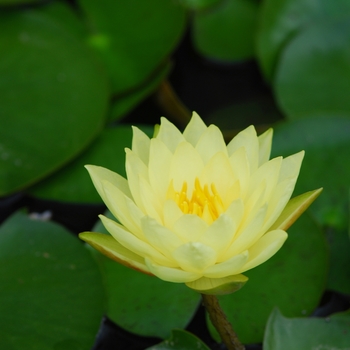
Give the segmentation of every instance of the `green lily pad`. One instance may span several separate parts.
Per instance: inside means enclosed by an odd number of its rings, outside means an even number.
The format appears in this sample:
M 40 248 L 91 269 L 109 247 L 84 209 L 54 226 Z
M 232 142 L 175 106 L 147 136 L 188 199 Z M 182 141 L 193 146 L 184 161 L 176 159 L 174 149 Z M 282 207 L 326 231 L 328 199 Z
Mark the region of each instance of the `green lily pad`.
M 307 213 L 302 215 L 288 231 L 289 236 L 285 244 L 277 254 L 265 263 L 245 273 L 249 280 L 242 289 L 228 296 L 219 296 L 219 302 L 237 334 L 239 339 L 245 344 L 261 342 L 267 320 L 273 308 L 277 306 L 289 317 L 296 317 L 310 314 L 318 304 L 324 290 L 328 271 L 328 252 L 324 235 Z M 208 319 L 210 330 L 214 337 L 219 337 Z
M 350 49 L 348 45 L 350 38 L 350 13 L 348 18 L 340 21 L 322 22 L 308 27 L 293 38 L 280 56 L 275 75 L 274 86 L 279 104 L 288 117 L 292 119 L 305 117 L 316 114 L 329 115 L 350 113 L 350 87 L 349 83 L 350 77 Z
M 102 166 L 116 172 L 125 177 L 125 147 L 131 147 L 132 133 L 132 129 L 130 125 L 120 125 L 113 128 L 106 128 L 89 148 L 82 154 L 72 162 L 51 176 L 29 189 L 29 193 L 40 198 L 68 202 L 93 203 L 102 203 L 101 199 L 93 185 L 90 177 L 84 166 L 90 164 Z M 150 127 L 142 127 L 143 131 L 151 135 L 154 129 Z
M 168 339 L 161 343 L 157 345 L 148 348 L 145 350 L 194 350 L 192 349 L 201 350 L 210 350 L 201 340 L 194 335 L 190 333 L 183 330 L 173 330 L 171 335 Z
M 33 220 L 23 213 L 16 213 L 0 227 L 0 311 L 1 315 L 0 326 L 1 330 L 0 349 L 16 349 L 41 350 L 56 349 L 75 350 L 84 350 L 92 347 L 104 310 L 104 291 L 101 275 L 97 265 L 85 247 L 72 235 L 58 224 Z
M 323 187 L 324 189 L 323 193 L 309 209 L 320 224 L 334 227 L 345 230 L 347 229 L 348 205 L 348 193 L 350 185 L 350 118 L 342 117 L 325 117 L 313 117 L 282 123 L 274 129 L 274 138 L 272 148 L 272 157 L 280 155 L 287 156 L 301 150 L 305 150 L 305 156 L 299 177 L 296 185 L 295 194 L 303 193 L 311 189 Z
M 258 2 L 250 0 L 228 0 L 220 2 L 217 6 L 211 8 L 206 11 L 195 13 L 193 25 L 193 38 L 194 44 L 198 51 L 205 56 L 222 61 L 239 61 L 254 57 L 255 34 L 257 23 L 257 18 L 259 6 Z
M 2 54 L 0 58 L 0 118 L 2 122 L 0 130 L 0 195 L 4 195 L 18 190 L 38 181 L 58 168 L 82 151 L 100 131 L 103 125 L 108 102 L 108 89 L 106 76 L 90 50 L 74 34 L 68 35 L 67 26 L 62 26 L 40 11 L 4 12 L 0 15 L 0 47 Z
M 200 295 L 184 285 L 175 283 L 165 282 L 154 276 L 146 275 L 142 273 L 126 267 L 107 258 L 103 255 L 92 248 L 90 248 L 97 258 L 100 264 L 105 281 L 108 301 L 107 306 L 107 314 L 109 318 L 122 327 L 131 332 L 147 336 L 154 336 L 162 338 L 166 338 L 170 336 L 171 330 L 175 328 L 185 328 L 192 318 L 200 300 Z M 94 232 L 108 233 L 100 222 L 93 229 Z
M 275 68 L 281 54 L 286 47 L 287 49 L 291 39 L 305 30 L 311 25 L 324 23 L 339 18 L 344 18 L 350 14 L 350 4 L 348 0 L 329 1 L 325 0 L 265 0 L 262 5 L 258 30 L 257 34 L 257 53 L 262 70 L 266 78 L 270 80 L 274 77 Z M 305 48 L 307 49 L 311 41 Z
M 267 325 L 263 344 L 264 350 L 284 350 L 307 349 L 322 349 L 343 350 L 347 349 L 350 343 L 350 311 L 335 314 L 325 318 L 288 318 L 283 316 L 277 308 L 271 314 Z
M 97 2 L 93 0 L 78 0 L 79 4 L 86 16 L 91 33 L 89 40 L 90 45 L 97 50 L 107 66 L 113 87 L 113 92 L 118 94 L 134 88 L 146 80 L 157 68 L 161 63 L 174 49 L 180 40 L 185 28 L 186 18 L 186 9 L 174 0 L 153 0 L 143 1 L 133 0 L 125 1 L 103 0 Z
M 170 72 L 172 65 L 170 62 L 167 61 L 161 65 L 147 81 L 141 84 L 138 88 L 131 92 L 125 95 L 117 96 L 113 102 L 112 108 L 110 114 L 109 119 L 114 121 L 122 118 L 138 104 L 144 100 L 147 96 L 153 93 Z
M 350 244 L 347 233 L 348 227 L 348 213 L 349 207 L 348 196 L 350 185 L 350 118 L 313 117 L 284 123 L 275 128 L 275 133 L 272 152 L 273 156 L 280 155 L 286 156 L 304 149 L 306 153 L 296 187 L 295 194 L 302 193 L 308 188 L 324 187 L 322 194 L 311 206 L 309 210 L 320 225 L 326 226 L 326 234 L 330 247 L 331 256 L 330 261 L 330 272 L 328 284 L 328 288 L 334 289 L 344 293 L 350 293 L 350 262 L 349 258 Z
M 192 10 L 204 10 L 210 7 L 221 3 L 223 0 L 179 0 L 182 4 Z

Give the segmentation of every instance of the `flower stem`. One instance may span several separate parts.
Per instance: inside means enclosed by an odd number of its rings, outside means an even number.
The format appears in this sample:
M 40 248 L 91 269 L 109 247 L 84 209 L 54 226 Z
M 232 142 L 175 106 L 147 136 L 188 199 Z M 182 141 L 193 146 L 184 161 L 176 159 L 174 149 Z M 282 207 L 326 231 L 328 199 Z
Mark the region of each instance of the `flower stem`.
M 245 348 L 241 343 L 238 338 L 227 318 L 220 306 L 217 297 L 213 295 L 208 295 L 202 294 L 202 300 L 205 307 L 209 315 L 211 321 L 217 330 L 223 342 L 226 346 L 228 350 L 244 350 Z

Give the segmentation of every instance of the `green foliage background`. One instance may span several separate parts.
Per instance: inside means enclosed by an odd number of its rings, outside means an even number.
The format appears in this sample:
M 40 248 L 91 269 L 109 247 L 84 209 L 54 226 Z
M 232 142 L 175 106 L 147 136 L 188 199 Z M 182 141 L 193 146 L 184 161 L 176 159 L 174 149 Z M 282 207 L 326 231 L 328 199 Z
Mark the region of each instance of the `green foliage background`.
M 350 295 L 349 191 L 350 185 L 350 5 L 347 0 L 135 0 L 123 1 L 105 0 L 49 1 L 0 0 L 0 195 L 4 198 L 22 192 L 37 198 L 65 203 L 90 204 L 101 203 L 83 167 L 87 163 L 102 165 L 124 175 L 124 148 L 131 145 L 131 128 L 126 123 L 127 115 L 152 95 L 165 116 L 181 127 L 189 121 L 190 113 L 177 97 L 167 79 L 175 62 L 174 53 L 188 31 L 197 55 L 223 67 L 249 61 L 256 62 L 271 94 L 254 95 L 250 100 L 217 107 L 205 116 L 207 121 L 221 126 L 227 139 L 253 121 L 262 130 L 270 126 L 274 128 L 273 156 L 291 154 L 305 148 L 306 155 L 295 194 L 324 186 L 322 195 L 289 233 L 290 237 L 286 245 L 271 261 L 249 272 L 250 281 L 241 292 L 221 298 L 223 307 L 244 343 L 263 342 L 266 349 L 294 349 L 303 349 L 320 346 L 339 349 L 350 343 L 350 333 L 341 332 L 350 322 L 349 312 L 331 316 L 331 326 L 321 319 L 307 318 L 317 306 L 326 289 Z M 0 327 L 6 335 L 0 337 L 0 347 L 8 349 L 86 349 L 92 347 L 102 315 L 106 314 L 119 325 L 134 333 L 168 339 L 151 349 L 191 349 L 194 343 L 206 349 L 202 342 L 190 334 L 173 328 L 184 329 L 191 319 L 199 302 L 199 296 L 182 286 L 169 284 L 128 270 L 87 249 L 65 229 L 54 223 L 38 221 L 21 212 L 13 215 L 0 227 Z M 150 122 L 161 115 L 145 118 L 139 126 L 150 135 L 154 132 Z M 138 299 L 140 285 L 144 296 Z M 163 311 L 170 299 L 170 310 Z M 213 338 L 217 337 L 209 322 Z

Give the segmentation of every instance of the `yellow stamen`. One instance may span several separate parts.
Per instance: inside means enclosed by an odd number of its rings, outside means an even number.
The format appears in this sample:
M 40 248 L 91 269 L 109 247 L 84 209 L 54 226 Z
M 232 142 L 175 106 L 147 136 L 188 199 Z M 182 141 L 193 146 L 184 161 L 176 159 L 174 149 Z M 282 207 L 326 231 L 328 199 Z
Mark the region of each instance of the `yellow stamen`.
M 194 188 L 191 197 L 188 196 L 187 191 L 188 187 L 186 182 L 184 182 L 180 191 L 176 191 L 173 186 L 173 181 L 171 181 L 167 194 L 167 198 L 173 199 L 177 204 L 184 214 L 192 214 L 197 215 L 207 221 L 211 222 L 217 219 L 224 210 L 224 206 L 220 196 L 214 184 L 207 185 L 201 186 L 198 178 L 195 179 Z

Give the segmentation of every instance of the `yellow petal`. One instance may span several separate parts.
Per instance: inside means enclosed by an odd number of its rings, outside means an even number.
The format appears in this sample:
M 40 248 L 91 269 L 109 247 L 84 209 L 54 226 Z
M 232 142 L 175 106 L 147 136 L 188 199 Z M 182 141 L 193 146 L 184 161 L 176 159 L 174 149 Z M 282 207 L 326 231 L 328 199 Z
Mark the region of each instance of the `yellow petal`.
M 250 177 L 250 167 L 245 147 L 241 147 L 233 152 L 230 156 L 229 159 L 234 176 L 234 178 L 238 180 L 240 184 L 241 198 L 244 199 L 246 195 L 248 189 Z
M 138 128 L 134 126 L 132 126 L 133 133 L 132 142 L 132 151 L 146 164 L 148 164 L 149 158 L 150 142 L 150 138 L 142 131 Z
M 141 221 L 144 234 L 146 239 L 151 246 L 155 248 L 167 257 L 168 259 L 173 260 L 172 256 L 172 252 L 176 249 L 183 244 L 182 240 L 175 234 L 172 231 L 161 225 L 155 220 L 149 217 L 145 216 Z
M 270 157 L 272 142 L 273 133 L 273 129 L 269 128 L 268 130 L 259 136 L 258 135 L 259 149 L 259 166 L 268 161 Z
M 111 259 L 116 261 L 126 266 L 142 272 L 147 274 L 151 274 L 148 268 L 144 262 L 144 258 L 127 249 L 119 243 L 111 236 L 104 234 L 92 232 L 84 232 L 79 234 L 79 238 L 83 240 L 100 252 Z
M 321 188 L 316 190 L 307 192 L 291 199 L 286 206 L 277 220 L 270 229 L 273 230 L 277 229 L 286 230 L 291 226 L 312 203 L 315 199 L 319 196 L 323 189 Z
M 199 240 L 203 233 L 207 230 L 208 224 L 202 219 L 198 215 L 187 214 L 182 216 L 173 224 L 173 230 L 179 237 L 184 243 L 191 242 Z
M 163 223 L 162 215 L 163 209 L 161 200 L 153 190 L 153 189 L 147 180 L 141 175 L 139 177 L 139 191 L 141 200 L 145 209 L 145 214 L 155 219 L 160 223 Z
M 136 204 L 144 213 L 146 212 L 143 203 L 141 199 L 139 184 L 139 177 L 142 176 L 148 180 L 148 169 L 146 165 L 142 161 L 134 152 L 129 149 L 126 149 L 126 170 L 130 191 L 134 200 Z
M 256 242 L 253 246 L 249 248 L 249 259 L 240 272 L 242 273 L 259 265 L 263 263 L 274 255 L 282 246 L 288 236 L 286 232 L 282 230 L 275 230 L 267 233 Z
M 182 283 L 191 282 L 201 277 L 201 275 L 197 273 L 193 272 L 185 271 L 179 268 L 168 267 L 160 265 L 148 258 L 145 258 L 145 262 L 149 270 L 150 271 L 159 278 L 165 281 L 177 283 Z
M 279 182 L 281 182 L 288 178 L 293 178 L 296 180 L 299 174 L 301 165 L 304 157 L 305 153 L 306 152 L 302 151 L 285 158 L 284 157 L 281 167 L 280 173 Z
M 196 112 L 193 112 L 192 117 L 189 123 L 186 127 L 183 133 L 184 138 L 195 147 L 202 134 L 206 131 L 207 127 L 203 121 Z
M 141 229 L 141 224 L 140 220 L 145 214 L 136 206 L 134 202 L 116 187 L 109 182 L 103 180 L 103 187 L 106 197 L 105 203 L 111 212 L 119 221 L 123 225 L 130 231 L 137 235 L 140 239 L 144 237 L 143 233 Z
M 174 264 L 162 254 L 146 242 L 138 238 L 124 228 L 124 227 L 102 215 L 99 215 L 100 219 L 107 230 L 119 243 L 127 249 L 142 257 L 150 257 L 155 261 L 163 265 L 168 266 L 174 266 Z
M 169 177 L 173 182 L 174 189 L 178 191 L 182 188 L 184 181 L 187 182 L 187 191 L 189 196 L 191 195 L 194 187 L 195 180 L 199 175 L 201 173 L 204 166 L 201 158 L 198 153 L 190 143 L 186 142 L 182 142 L 176 149 L 176 150 L 171 161 L 171 165 Z
M 165 201 L 166 194 L 169 186 L 169 180 L 170 166 L 172 158 L 172 154 L 163 142 L 158 139 L 153 139 L 151 140 L 148 170 L 150 184 L 153 190 L 162 201 Z
M 175 125 L 170 122 L 165 118 L 161 118 L 161 123 L 158 134 L 157 134 L 156 138 L 163 142 L 173 154 L 174 151 L 180 143 L 185 141 L 185 140 L 182 134 L 175 126 Z
M 209 266 L 213 265 L 215 263 L 217 255 L 214 249 L 201 243 L 197 242 L 190 242 L 182 245 L 173 251 L 173 256 L 183 270 L 198 273 L 200 273 Z
M 219 128 L 214 125 L 210 125 L 206 130 L 201 136 L 196 145 L 196 149 L 200 155 L 205 165 L 216 153 L 221 152 L 227 156 L 227 150 L 226 145 L 221 132 Z
M 248 198 L 259 186 L 263 181 L 266 185 L 265 190 L 265 196 L 263 200 L 265 203 L 271 196 L 272 192 L 276 186 L 279 179 L 280 171 L 283 159 L 281 157 L 277 157 L 265 163 L 260 167 L 259 167 L 255 173 L 251 176 L 249 189 L 247 194 Z
M 262 226 L 267 210 L 267 205 L 261 207 L 255 216 L 242 230 L 241 227 L 236 234 L 231 244 L 225 252 L 220 257 L 221 261 L 227 260 L 247 249 L 259 239 L 264 232 L 261 231 Z
M 248 280 L 246 276 L 240 274 L 221 278 L 211 278 L 203 277 L 192 282 L 187 282 L 186 285 L 190 288 L 202 294 L 213 295 L 223 295 L 227 294 L 232 293 L 240 289 Z
M 249 127 L 245 129 L 235 136 L 230 142 L 227 147 L 228 152 L 229 156 L 230 156 L 241 147 L 245 148 L 250 168 L 250 172 L 252 173 L 258 168 L 259 156 L 259 144 L 255 128 L 253 126 L 249 126 Z
M 165 201 L 163 208 L 163 218 L 164 226 L 172 230 L 176 221 L 181 217 L 184 215 L 184 214 L 176 203 L 171 199 Z
M 221 198 L 224 198 L 227 192 L 227 189 L 231 187 L 234 181 L 234 174 L 232 169 L 230 163 L 229 159 L 226 154 L 222 152 L 218 152 L 207 162 L 199 179 L 201 184 L 214 184 L 216 189 L 219 194 Z
M 203 273 L 203 277 L 214 278 L 223 278 L 228 276 L 235 275 L 241 273 L 242 268 L 249 258 L 248 250 L 229 259 L 211 266 L 206 269 Z
M 219 256 L 226 250 L 228 245 L 231 243 L 236 231 L 237 227 L 232 219 L 229 215 L 223 214 L 215 221 L 214 221 L 202 235 L 199 240 L 199 242 L 211 247 L 216 251 L 218 256 Z
M 105 168 L 99 166 L 89 165 L 85 165 L 85 167 L 88 171 L 90 175 L 94 185 L 99 194 L 103 200 L 105 199 L 104 190 L 103 192 L 101 181 L 105 180 L 111 183 L 115 186 L 119 188 L 125 195 L 131 198 L 132 197 L 127 180 L 118 174 Z

